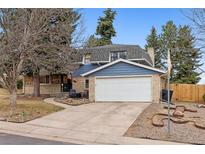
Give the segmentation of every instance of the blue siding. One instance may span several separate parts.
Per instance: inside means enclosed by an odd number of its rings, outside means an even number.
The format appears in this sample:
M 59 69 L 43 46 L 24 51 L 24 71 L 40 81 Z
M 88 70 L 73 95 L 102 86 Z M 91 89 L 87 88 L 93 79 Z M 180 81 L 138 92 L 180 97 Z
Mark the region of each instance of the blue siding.
M 85 73 L 94 69 L 98 67 L 100 67 L 100 65 L 94 64 L 86 64 L 81 66 L 76 70 L 74 71 L 72 75 L 73 77 L 77 77 L 81 76 L 81 74 Z
M 154 71 L 144 68 L 136 66 L 122 62 L 120 62 L 118 63 L 113 65 L 98 71 L 91 74 L 88 76 L 111 76 L 128 75 L 146 75 L 157 74 L 161 74 L 158 72 Z

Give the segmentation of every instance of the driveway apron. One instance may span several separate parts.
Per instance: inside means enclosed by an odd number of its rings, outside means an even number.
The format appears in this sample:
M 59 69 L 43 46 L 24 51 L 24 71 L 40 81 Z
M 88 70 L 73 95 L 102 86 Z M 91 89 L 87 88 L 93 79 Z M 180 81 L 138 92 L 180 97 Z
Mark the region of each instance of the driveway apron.
M 79 106 L 67 106 L 65 110 L 31 121 L 26 123 L 27 125 L 36 126 L 39 128 L 34 130 L 33 129 L 32 133 L 58 137 L 64 137 L 93 142 L 98 141 L 103 137 L 107 136 L 108 140 L 111 138 L 116 138 L 123 137 L 123 135 L 129 127 L 136 119 L 139 114 L 150 104 L 147 103 L 92 103 Z

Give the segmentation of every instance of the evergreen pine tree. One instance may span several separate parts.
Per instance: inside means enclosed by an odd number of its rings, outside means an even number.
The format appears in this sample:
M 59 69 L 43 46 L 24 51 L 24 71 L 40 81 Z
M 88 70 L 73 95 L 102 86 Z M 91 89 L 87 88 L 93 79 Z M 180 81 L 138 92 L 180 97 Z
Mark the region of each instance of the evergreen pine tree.
M 98 20 L 98 25 L 96 31 L 96 35 L 100 35 L 100 43 L 101 47 L 103 45 L 107 45 L 112 44 L 112 40 L 111 42 L 112 37 L 116 36 L 116 32 L 114 28 L 113 23 L 114 20 L 116 15 L 116 11 L 113 11 L 112 9 L 108 9 L 104 11 L 104 15 L 105 15 L 104 17 L 100 17 Z
M 178 60 L 176 56 L 177 38 L 177 28 L 173 21 L 169 21 L 165 24 L 167 25 L 162 26 L 162 32 L 160 36 L 159 47 L 159 49 L 162 54 L 162 67 L 166 69 L 167 69 L 167 50 L 171 50 L 170 51 L 172 66 L 171 76 L 170 78 L 172 82 L 176 73 L 175 69 L 178 62 Z
M 98 38 L 96 37 L 94 36 L 96 35 L 91 35 L 88 39 L 85 45 L 85 47 L 90 47 L 88 48 L 92 47 L 96 47 L 100 45 L 100 42 Z
M 147 43 L 145 46 L 146 50 L 148 50 L 146 49 L 150 47 L 154 48 L 155 56 L 155 67 L 160 68 L 162 68 L 162 58 L 161 60 L 162 54 L 159 50 L 159 38 L 157 34 L 157 31 L 155 27 L 152 27 L 150 34 L 148 35 L 146 39 Z
M 186 26 L 180 26 L 178 31 L 177 44 L 177 50 L 176 55 L 175 55 L 178 60 L 178 62 L 175 68 L 176 72 L 174 79 L 173 77 L 173 82 L 178 83 L 185 83 L 196 84 L 200 79 L 199 75 L 201 74 L 197 72 L 197 68 L 198 68 L 202 65 L 199 60 L 200 60 L 201 56 L 201 51 L 195 48 L 195 38 L 191 32 L 191 28 L 189 26 L 185 25 Z

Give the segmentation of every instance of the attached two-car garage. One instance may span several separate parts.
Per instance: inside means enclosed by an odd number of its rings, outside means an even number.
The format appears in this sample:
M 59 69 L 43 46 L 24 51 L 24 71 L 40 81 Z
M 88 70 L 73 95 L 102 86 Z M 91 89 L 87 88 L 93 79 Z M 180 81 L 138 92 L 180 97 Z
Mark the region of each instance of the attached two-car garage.
M 161 75 L 165 73 L 164 71 L 148 66 L 122 59 L 120 59 L 113 62 L 104 65 L 86 73 L 82 74 L 82 76 L 89 78 L 89 100 L 97 102 L 160 102 L 161 79 Z
M 152 78 L 150 77 L 145 76 L 137 77 L 131 77 L 127 76 L 129 77 L 110 77 L 100 78 L 96 78 L 95 83 L 95 100 L 98 101 L 130 101 L 137 102 L 135 101 L 144 102 L 151 102 L 152 100 Z

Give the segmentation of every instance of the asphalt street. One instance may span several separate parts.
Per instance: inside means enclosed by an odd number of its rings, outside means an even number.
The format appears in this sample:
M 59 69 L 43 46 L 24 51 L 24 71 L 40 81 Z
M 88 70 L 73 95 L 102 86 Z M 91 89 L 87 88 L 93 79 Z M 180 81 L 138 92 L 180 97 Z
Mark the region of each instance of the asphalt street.
M 0 133 L 0 145 L 73 145 L 72 143 L 68 143 L 55 141 L 40 139 L 28 137 L 21 136 L 15 135 L 10 134 Z

